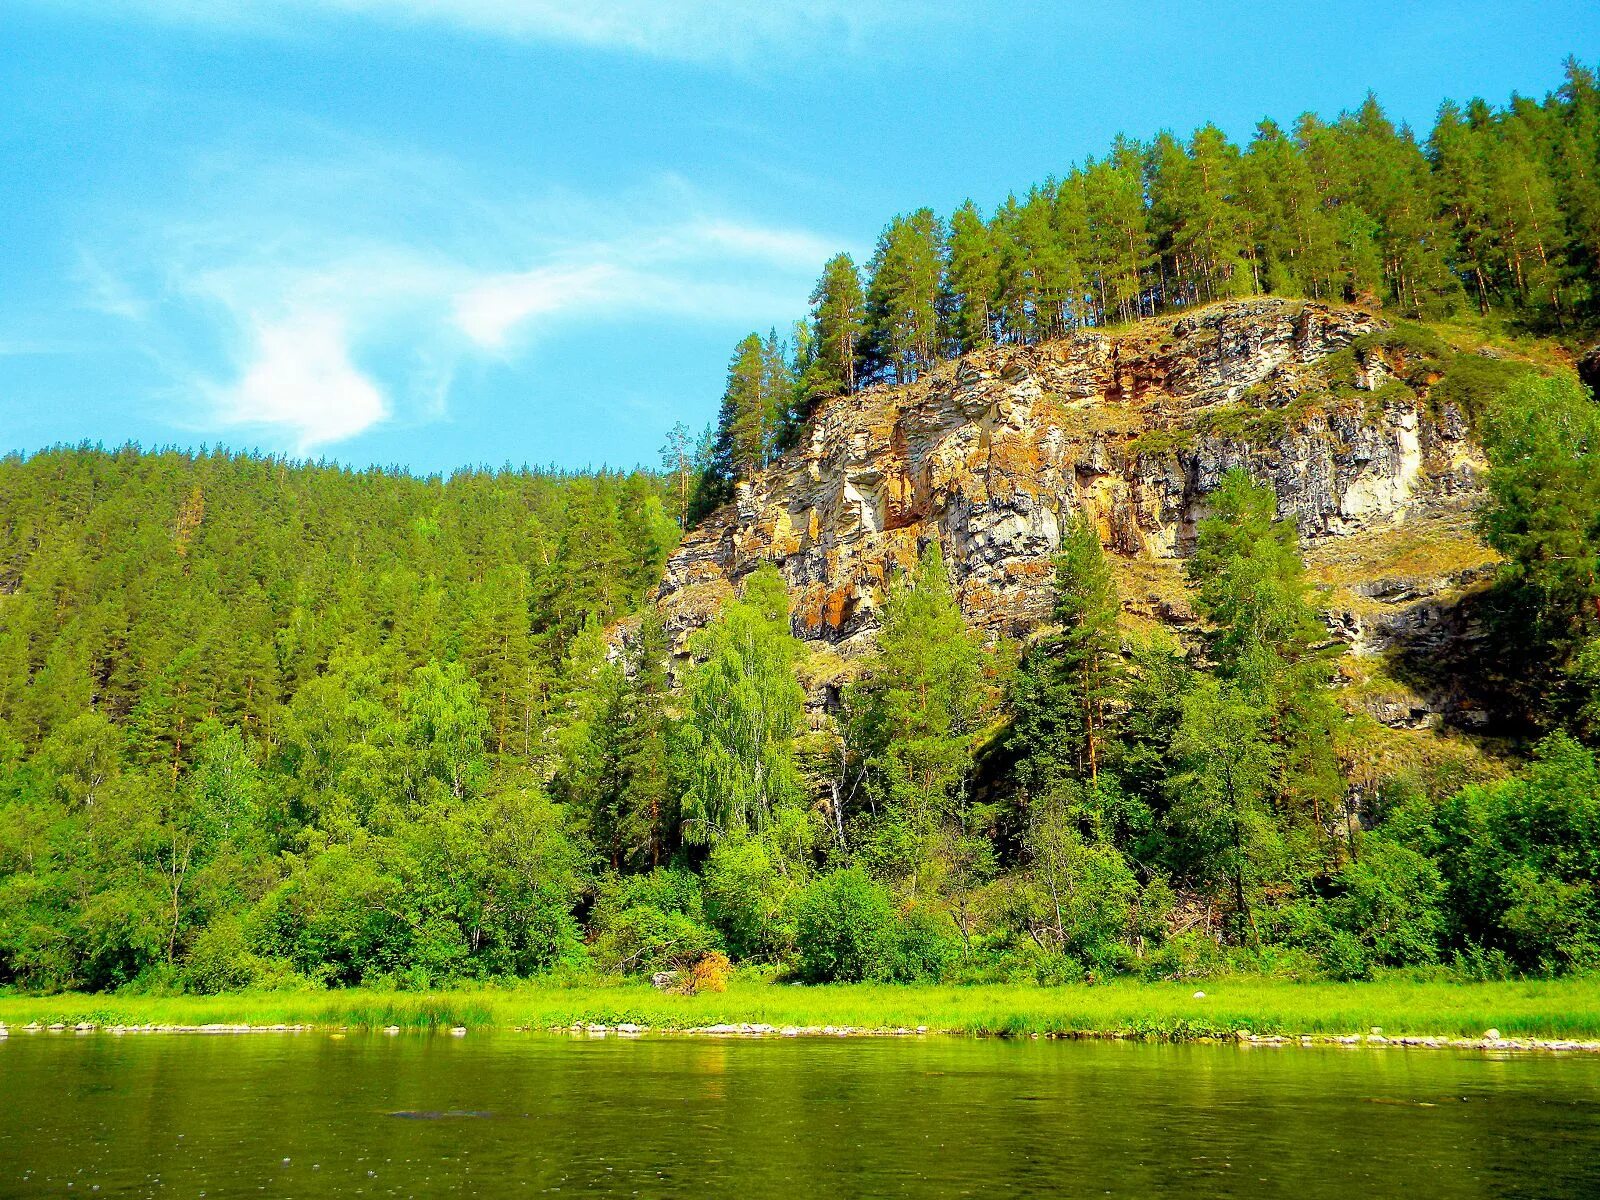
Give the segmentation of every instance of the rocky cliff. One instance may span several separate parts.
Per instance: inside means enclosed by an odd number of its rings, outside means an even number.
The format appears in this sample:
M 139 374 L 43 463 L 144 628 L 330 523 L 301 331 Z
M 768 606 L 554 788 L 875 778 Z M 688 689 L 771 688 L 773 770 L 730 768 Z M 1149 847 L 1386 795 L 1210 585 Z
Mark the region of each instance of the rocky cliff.
M 1484 576 L 1492 558 L 1472 538 L 1467 517 L 1485 464 L 1461 412 L 1428 394 L 1435 376 L 1417 372 L 1417 353 L 1368 310 L 1260 298 L 1220 304 L 1182 316 L 1030 347 L 1003 347 L 944 364 L 911 385 L 871 389 L 822 404 L 795 449 L 737 491 L 736 501 L 690 533 L 668 564 L 660 595 L 671 625 L 683 632 L 702 622 L 740 577 L 767 560 L 778 565 L 795 595 L 795 632 L 850 657 L 870 638 L 888 579 L 937 537 L 968 619 L 987 630 L 1025 636 L 1047 612 L 1062 519 L 1071 512 L 1089 513 L 1119 563 L 1130 616 L 1181 626 L 1192 620 L 1181 581 L 1181 559 L 1190 549 L 1210 492 L 1229 468 L 1244 467 L 1276 488 L 1281 516 L 1297 523 L 1312 568 L 1333 588 L 1330 626 L 1362 655 L 1377 655 L 1463 623 L 1456 602 Z M 1427 722 L 1437 706 L 1410 696 L 1390 705 L 1389 723 Z
M 803 637 L 848 644 L 871 631 L 888 575 L 910 563 L 928 538 L 939 538 L 967 615 L 978 625 L 1018 632 L 1037 622 L 1048 604 L 1048 580 L 1064 514 L 1090 513 L 1109 547 L 1128 560 L 1177 560 L 1189 550 L 1209 492 L 1227 469 L 1241 465 L 1275 486 L 1282 516 L 1294 520 L 1307 543 L 1450 518 L 1470 504 L 1483 463 L 1460 413 L 1394 381 L 1406 368 L 1404 350 L 1362 345 L 1383 323 L 1365 310 L 1264 299 L 1218 305 L 1191 315 L 1107 333 L 1087 332 L 1043 346 L 1002 348 L 946 364 L 909 386 L 876 388 L 821 405 L 797 448 L 739 490 L 736 501 L 690 534 L 667 567 L 662 599 L 687 617 L 764 560 L 778 563 L 796 595 L 796 631 Z

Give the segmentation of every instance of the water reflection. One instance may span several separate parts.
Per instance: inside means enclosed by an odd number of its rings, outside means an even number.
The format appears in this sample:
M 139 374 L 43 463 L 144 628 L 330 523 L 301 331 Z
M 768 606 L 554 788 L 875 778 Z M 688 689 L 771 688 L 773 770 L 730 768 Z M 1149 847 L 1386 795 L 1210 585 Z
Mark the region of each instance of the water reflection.
M 997 1195 L 1028 1197 L 1207 1195 L 1249 1197 L 1600 1197 L 1600 1062 L 1587 1056 L 1510 1058 L 1445 1052 L 1072 1043 L 969 1041 L 603 1039 L 474 1034 L 466 1038 L 301 1035 L 236 1037 L 15 1037 L 0 1045 L 0 1194 L 251 1196 L 679 1196 L 748 1198 Z

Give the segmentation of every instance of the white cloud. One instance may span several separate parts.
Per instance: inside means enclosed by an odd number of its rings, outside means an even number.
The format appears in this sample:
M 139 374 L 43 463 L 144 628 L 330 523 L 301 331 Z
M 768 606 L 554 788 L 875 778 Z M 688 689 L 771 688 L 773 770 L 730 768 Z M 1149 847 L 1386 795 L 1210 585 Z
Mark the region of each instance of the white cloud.
M 729 320 L 749 316 L 758 321 L 784 310 L 797 317 L 801 281 L 815 274 L 835 243 L 805 232 L 746 224 L 728 220 L 692 217 L 658 228 L 633 231 L 618 238 L 562 250 L 561 261 L 518 271 L 492 274 L 475 280 L 455 297 L 454 325 L 479 346 L 495 351 L 505 347 L 513 331 L 559 315 L 658 314 L 678 319 Z M 774 283 L 792 280 L 796 290 L 780 290 Z
M 946 5 L 908 0 L 126 0 L 109 14 L 102 0 L 34 0 L 38 3 L 76 9 L 99 16 L 136 14 L 167 21 L 252 32 L 281 33 L 297 31 L 307 18 L 355 18 L 401 25 L 443 26 L 490 36 L 593 47 L 656 57 L 706 61 L 747 59 L 766 50 L 791 54 L 803 50 L 852 51 L 893 28 L 903 40 L 910 26 L 935 18 Z
M 565 266 L 544 266 L 520 272 L 491 275 L 471 284 L 455 297 L 453 318 L 456 326 L 478 345 L 490 349 L 502 349 L 511 331 L 532 318 L 613 303 L 627 296 L 626 274 L 606 262 L 591 262 Z
M 838 244 L 806 232 L 750 226 L 727 221 L 707 221 L 694 226 L 687 231 L 692 239 L 710 249 L 717 249 L 778 265 L 816 271 L 826 259 L 838 250 Z
M 288 434 L 297 453 L 342 441 L 372 428 L 389 414 L 389 405 L 377 386 L 350 362 L 348 332 L 339 314 L 311 311 L 256 329 L 250 359 L 238 382 L 216 393 L 217 416 L 221 424 Z
M 386 423 L 418 425 L 445 418 L 460 365 L 473 360 L 514 363 L 559 328 L 641 318 L 764 327 L 799 316 L 819 266 L 836 243 L 807 232 L 740 219 L 673 178 L 607 203 L 564 193 L 490 201 L 443 165 L 341 146 L 337 154 L 296 162 L 233 160 L 203 163 L 196 192 L 174 212 L 153 214 L 143 235 L 83 252 L 79 274 L 86 304 L 119 317 L 126 334 L 172 379 L 178 407 L 196 431 L 245 429 L 261 435 L 264 443 L 302 453 L 336 444 Z

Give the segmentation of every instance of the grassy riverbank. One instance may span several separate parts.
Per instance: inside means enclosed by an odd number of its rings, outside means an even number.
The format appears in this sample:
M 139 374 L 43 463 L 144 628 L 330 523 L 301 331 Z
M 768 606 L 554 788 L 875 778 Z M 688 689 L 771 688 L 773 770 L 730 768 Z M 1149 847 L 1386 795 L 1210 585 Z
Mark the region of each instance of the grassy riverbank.
M 1507 1037 L 1600 1039 L 1600 979 L 1467 984 L 1437 982 L 1301 983 L 1242 978 L 1183 984 L 1114 983 L 1090 987 L 842 985 L 803 987 L 740 980 L 723 993 L 683 996 L 664 994 L 640 983 L 605 986 L 543 986 L 409 993 L 356 990 L 167 997 L 67 994 L 37 997 L 0 994 L 0 1021 L 10 1025 L 92 1022 L 97 1025 L 306 1024 L 318 1026 L 385 1027 L 547 1028 L 578 1023 L 633 1023 L 659 1029 L 687 1029 L 720 1023 L 850 1027 L 861 1030 L 926 1026 L 931 1031 L 976 1034 L 1117 1034 L 1183 1038 L 1235 1033 L 1346 1035 L 1381 1027 L 1386 1035 L 1474 1037 L 1493 1027 Z

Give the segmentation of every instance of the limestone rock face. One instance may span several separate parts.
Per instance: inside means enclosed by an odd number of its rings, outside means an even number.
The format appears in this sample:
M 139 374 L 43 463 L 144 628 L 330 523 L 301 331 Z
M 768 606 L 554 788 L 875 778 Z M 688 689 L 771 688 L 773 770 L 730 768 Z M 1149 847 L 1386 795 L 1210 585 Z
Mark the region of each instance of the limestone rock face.
M 1171 560 L 1189 553 L 1210 493 L 1227 470 L 1240 466 L 1276 487 L 1281 517 L 1294 520 L 1309 550 L 1319 542 L 1457 513 L 1472 500 L 1484 464 L 1460 414 L 1392 381 L 1398 365 L 1374 349 L 1351 355 L 1351 342 L 1383 324 L 1366 310 L 1275 299 L 1231 302 L 1116 332 L 1086 331 L 1044 346 L 999 348 L 941 365 L 911 385 L 874 388 L 821 405 L 796 449 L 739 489 L 735 501 L 690 533 L 668 564 L 660 595 L 671 626 L 684 631 L 700 623 L 740 577 L 767 561 L 777 563 L 795 595 L 795 632 L 849 653 L 874 631 L 887 580 L 937 538 L 968 620 L 989 630 L 1023 634 L 1046 613 L 1062 520 L 1075 511 L 1090 515 L 1108 547 L 1129 560 Z

